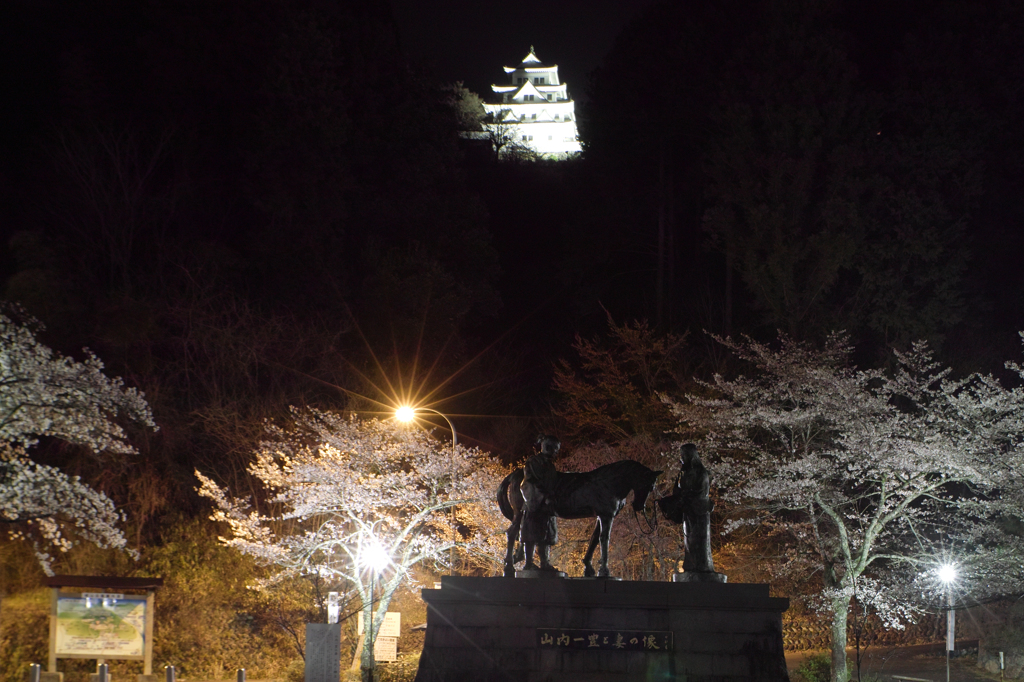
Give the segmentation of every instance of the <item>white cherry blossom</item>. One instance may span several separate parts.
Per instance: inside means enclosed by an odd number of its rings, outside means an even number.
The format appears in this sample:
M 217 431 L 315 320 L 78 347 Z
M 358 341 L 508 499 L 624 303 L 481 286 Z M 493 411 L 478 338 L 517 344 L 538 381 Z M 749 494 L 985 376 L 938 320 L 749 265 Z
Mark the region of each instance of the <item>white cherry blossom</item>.
M 9 526 L 10 536 L 32 542 L 45 572 L 52 573 L 50 548 L 66 552 L 73 544 L 73 538 L 83 539 L 104 547 L 124 548 L 126 540 L 117 525 L 124 520 L 111 500 L 76 477 L 70 477 L 55 468 L 34 462 L 29 454 L 40 436 L 48 436 L 81 446 L 94 452 L 135 453 L 117 419 L 124 418 L 155 428 L 150 409 L 140 391 L 124 387 L 122 380 L 105 376 L 102 362 L 86 349 L 82 363 L 58 354 L 37 340 L 34 330 L 41 327 L 37 323 L 21 324 L 0 312 L 0 522 Z
M 906 598 L 910 591 L 934 600 L 936 590 L 918 577 L 933 570 L 940 557 L 956 554 L 966 569 L 962 589 L 997 590 L 996 574 L 1004 585 L 1022 579 L 1020 555 L 1000 520 L 1021 516 L 1020 498 L 1008 499 L 1009 492 L 1021 490 L 1021 439 L 1024 434 L 1024 392 L 1005 388 L 991 376 L 974 375 L 958 380 L 936 363 L 923 343 L 906 353 L 896 353 L 892 371 L 859 370 L 850 363 L 851 349 L 842 335 L 833 335 L 820 350 L 782 336 L 778 348 L 751 340 L 717 339 L 754 370 L 754 374 L 730 379 L 716 375 L 702 393 L 671 404 L 687 437 L 700 439 L 705 460 L 724 498 L 740 510 L 730 522 L 732 528 L 744 524 L 756 525 L 787 545 L 773 569 L 805 577 L 822 576 L 819 602 L 832 616 L 833 680 L 844 680 L 847 619 L 853 596 L 894 627 L 914 616 L 915 604 Z
M 213 519 L 228 524 L 229 534 L 221 540 L 277 569 L 276 577 L 316 574 L 340 590 L 360 598 L 366 622 L 373 622 L 372 632 L 378 632 L 393 594 L 403 582 L 412 581 L 411 568 L 424 562 L 444 568 L 454 547 L 462 568 L 498 571 L 504 550 L 504 523 L 493 497 L 504 472 L 486 453 L 474 448 L 452 447 L 414 426 L 408 427 L 389 421 L 367 420 L 312 409 L 294 410 L 292 423 L 286 428 L 268 426 L 267 436 L 248 470 L 269 496 L 261 512 L 248 501 L 238 500 L 197 471 L 200 494 L 214 501 Z M 371 575 L 361 557 L 365 546 L 383 547 L 390 562 L 375 578 L 376 596 L 371 595 Z M 363 652 L 364 676 L 369 665 L 372 643 L 366 628 Z M 450 522 L 455 508 L 455 528 Z

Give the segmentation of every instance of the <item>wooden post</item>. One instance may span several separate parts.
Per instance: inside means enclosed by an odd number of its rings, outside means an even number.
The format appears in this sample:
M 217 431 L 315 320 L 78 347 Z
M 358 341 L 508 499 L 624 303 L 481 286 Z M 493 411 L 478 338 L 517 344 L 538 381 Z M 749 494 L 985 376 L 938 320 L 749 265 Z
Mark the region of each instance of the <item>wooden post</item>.
M 149 590 L 146 594 L 146 608 L 144 654 L 144 674 L 148 675 L 152 674 L 153 647 L 153 634 L 155 615 L 154 607 L 155 599 L 155 591 Z
M 48 672 L 57 673 L 56 639 L 57 637 L 57 625 L 58 627 L 57 615 L 58 587 L 52 587 L 51 592 L 50 628 L 48 662 Z

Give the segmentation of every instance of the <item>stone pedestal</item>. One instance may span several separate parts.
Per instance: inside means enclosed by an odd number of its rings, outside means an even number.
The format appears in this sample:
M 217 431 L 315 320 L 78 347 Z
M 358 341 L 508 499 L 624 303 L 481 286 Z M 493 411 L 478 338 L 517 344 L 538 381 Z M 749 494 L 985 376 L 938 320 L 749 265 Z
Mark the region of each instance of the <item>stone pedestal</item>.
M 521 579 L 563 579 L 568 577 L 566 572 L 558 571 L 535 569 L 515 570 L 515 577 Z
M 523 580 L 445 576 L 440 589 L 423 589 L 422 595 L 428 606 L 427 631 L 416 682 L 647 682 L 651 680 L 685 680 L 689 682 L 762 682 L 788 681 L 783 648 L 781 614 L 788 608 L 789 600 L 769 597 L 768 585 L 709 582 L 682 583 L 593 580 Z
M 710 582 L 727 583 L 727 575 L 715 572 L 705 572 L 687 571 L 689 572 L 675 573 L 672 576 L 673 582 L 694 582 Z

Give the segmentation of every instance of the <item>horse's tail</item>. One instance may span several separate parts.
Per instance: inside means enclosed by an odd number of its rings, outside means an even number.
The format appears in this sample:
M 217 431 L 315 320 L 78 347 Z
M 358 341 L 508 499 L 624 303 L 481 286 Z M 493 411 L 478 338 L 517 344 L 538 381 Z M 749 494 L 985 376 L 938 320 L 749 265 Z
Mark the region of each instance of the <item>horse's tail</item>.
M 508 491 L 514 476 L 516 472 L 514 471 L 505 477 L 499 486 L 496 497 L 500 509 L 503 515 L 509 520 L 514 520 L 514 510 L 509 500 Z

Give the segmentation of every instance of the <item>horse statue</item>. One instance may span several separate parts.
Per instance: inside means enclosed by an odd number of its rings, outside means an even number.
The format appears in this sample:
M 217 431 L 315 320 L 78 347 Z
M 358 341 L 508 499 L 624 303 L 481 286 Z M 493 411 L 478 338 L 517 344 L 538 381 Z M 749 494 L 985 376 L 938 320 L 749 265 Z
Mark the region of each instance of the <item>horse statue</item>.
M 545 491 L 546 497 L 544 512 L 564 519 L 596 518 L 596 523 L 583 563 L 586 577 L 608 577 L 608 544 L 614 518 L 623 508 L 630 493 L 634 495 L 632 506 L 636 512 L 643 512 L 646 502 L 662 472 L 652 470 L 635 460 L 621 460 L 584 473 L 555 473 L 549 490 Z M 520 467 L 504 478 L 497 491 L 497 501 L 503 515 L 512 522 L 506 531 L 507 547 L 505 562 L 505 577 L 514 577 L 515 547 L 522 526 L 526 502 L 522 489 L 525 471 Z M 602 554 L 599 570 L 595 571 L 592 561 L 596 546 L 600 540 Z M 527 569 L 532 565 L 532 547 L 527 547 Z M 546 552 L 541 552 L 542 568 L 553 568 L 542 565 L 546 560 Z

